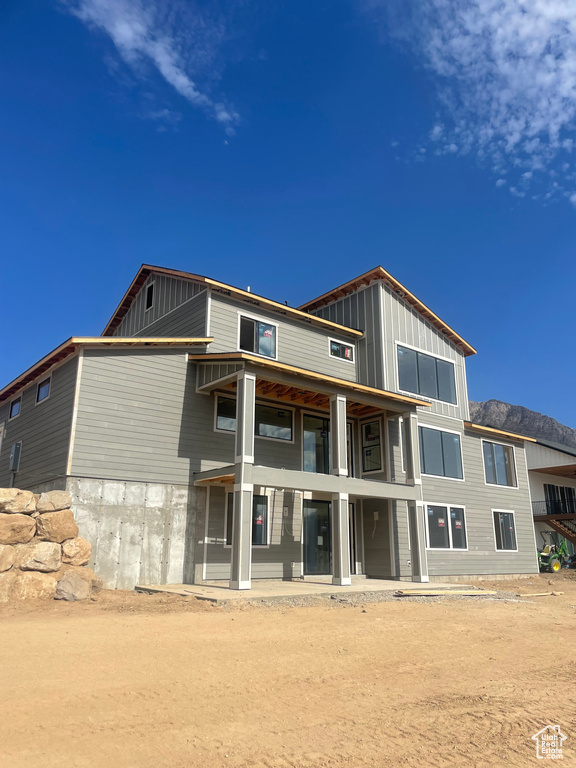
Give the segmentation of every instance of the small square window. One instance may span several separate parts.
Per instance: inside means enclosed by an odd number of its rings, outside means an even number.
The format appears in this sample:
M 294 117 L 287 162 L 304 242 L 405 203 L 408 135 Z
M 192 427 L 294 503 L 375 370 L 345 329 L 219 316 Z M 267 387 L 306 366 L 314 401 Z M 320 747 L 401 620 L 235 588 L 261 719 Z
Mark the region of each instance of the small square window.
M 10 406 L 9 418 L 12 419 L 19 415 L 21 410 L 21 396 L 13 400 Z
M 154 295 L 154 283 L 147 286 L 146 293 L 145 309 L 148 310 L 153 307 Z
M 354 346 L 346 344 L 333 340 L 329 340 L 329 344 L 330 356 L 346 360 L 353 363 L 354 357 Z
M 49 377 L 38 385 L 36 401 L 38 403 L 44 400 L 49 397 L 50 391 L 51 381 Z

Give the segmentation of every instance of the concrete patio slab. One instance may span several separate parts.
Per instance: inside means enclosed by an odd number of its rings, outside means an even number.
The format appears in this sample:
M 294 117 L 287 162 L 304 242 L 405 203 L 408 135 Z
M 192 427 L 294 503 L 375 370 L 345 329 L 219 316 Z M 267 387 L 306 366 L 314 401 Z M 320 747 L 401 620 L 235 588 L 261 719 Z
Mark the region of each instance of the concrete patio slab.
M 420 590 L 433 589 L 461 589 L 467 586 L 460 583 L 438 582 L 424 584 L 404 581 L 358 578 L 353 578 L 351 586 L 332 586 L 330 578 L 313 580 L 253 580 L 251 590 L 230 590 L 227 582 L 206 582 L 200 585 L 186 584 L 158 585 L 137 585 L 134 590 L 151 594 L 163 593 L 194 597 L 198 599 L 218 603 L 254 600 L 277 600 L 287 598 L 314 597 L 328 597 L 334 594 L 346 596 L 395 591 L 402 589 L 416 588 Z

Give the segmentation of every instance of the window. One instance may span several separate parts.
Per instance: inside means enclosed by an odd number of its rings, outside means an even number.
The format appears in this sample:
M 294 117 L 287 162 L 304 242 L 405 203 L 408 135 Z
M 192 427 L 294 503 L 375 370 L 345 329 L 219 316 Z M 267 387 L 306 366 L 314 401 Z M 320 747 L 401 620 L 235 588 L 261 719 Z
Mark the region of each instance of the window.
M 447 505 L 427 505 L 428 537 L 428 547 L 434 549 L 467 549 L 467 544 L 464 509 L 460 507 L 454 507 Z
M 303 467 L 304 471 L 316 473 L 330 474 L 330 461 L 329 457 L 330 445 L 330 422 L 328 418 L 323 417 L 310 414 L 303 414 Z
M 514 462 L 514 451 L 512 447 L 505 445 L 483 441 L 483 447 L 485 474 L 487 483 L 505 486 L 516 486 L 516 478 Z
M 419 430 L 421 471 L 424 474 L 463 479 L 463 472 L 460 439 L 458 434 L 420 426 Z
M 153 307 L 154 295 L 154 282 L 147 287 L 146 291 L 145 310 L 147 311 Z
M 330 339 L 329 342 L 329 350 L 330 356 L 340 358 L 348 361 L 353 362 L 354 358 L 354 346 L 346 344 Z
M 455 381 L 455 373 L 454 364 L 402 346 L 397 347 L 399 388 L 404 391 L 409 392 L 453 404 L 457 404 Z
M 17 472 L 19 470 L 20 456 L 21 458 L 22 441 L 14 443 L 12 446 L 9 457 L 9 470 L 13 472 Z
M 39 403 L 49 397 L 50 391 L 51 380 L 48 378 L 39 384 L 37 389 L 37 393 L 36 402 Z
M 293 411 L 288 408 L 280 408 L 270 405 L 255 403 L 255 436 L 292 441 L 293 429 Z M 216 430 L 236 432 L 236 399 L 217 396 L 216 415 Z
M 495 532 L 496 550 L 517 550 L 514 513 L 510 511 L 493 510 L 493 515 Z
M 266 546 L 268 543 L 268 500 L 267 496 L 259 495 L 254 495 L 252 506 L 252 546 Z M 227 497 L 226 530 L 226 545 L 231 546 L 232 542 L 233 508 L 233 493 L 229 493 Z
M 268 323 L 241 316 L 240 319 L 240 331 L 239 346 L 241 350 L 255 353 L 272 358 L 276 358 L 276 326 Z
M 363 472 L 382 471 L 381 433 L 381 428 L 380 421 L 376 420 L 371 422 L 362 424 L 362 456 Z
M 10 419 L 14 418 L 20 414 L 21 408 L 21 396 L 11 402 L 9 416 Z

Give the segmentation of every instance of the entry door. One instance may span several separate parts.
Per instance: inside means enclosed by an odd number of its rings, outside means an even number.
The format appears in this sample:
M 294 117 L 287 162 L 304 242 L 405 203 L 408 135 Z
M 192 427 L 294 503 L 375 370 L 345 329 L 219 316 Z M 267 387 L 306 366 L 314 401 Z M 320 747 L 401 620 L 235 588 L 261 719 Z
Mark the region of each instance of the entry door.
M 327 575 L 332 573 L 331 519 L 331 507 L 330 502 L 322 501 L 304 500 L 303 511 L 303 538 L 304 560 L 304 575 Z
M 329 457 L 330 443 L 330 423 L 329 419 L 309 414 L 304 414 L 303 419 L 303 448 L 304 458 L 303 467 L 304 471 L 326 474 L 330 473 Z

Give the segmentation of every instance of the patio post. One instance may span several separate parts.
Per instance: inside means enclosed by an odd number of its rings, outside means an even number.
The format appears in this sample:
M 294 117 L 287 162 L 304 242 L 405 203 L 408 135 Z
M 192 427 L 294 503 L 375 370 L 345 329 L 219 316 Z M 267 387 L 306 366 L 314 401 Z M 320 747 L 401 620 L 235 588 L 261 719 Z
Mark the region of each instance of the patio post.
M 333 585 L 342 586 L 347 586 L 351 585 L 350 551 L 349 542 L 349 495 L 346 493 L 336 493 L 332 495 L 332 508 L 333 576 L 332 581 Z

